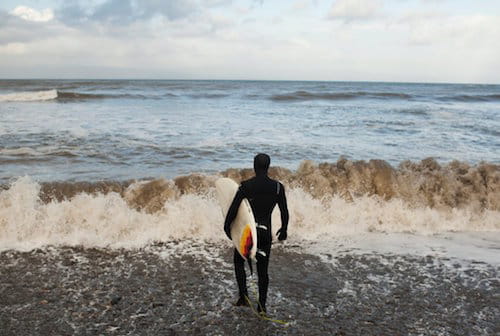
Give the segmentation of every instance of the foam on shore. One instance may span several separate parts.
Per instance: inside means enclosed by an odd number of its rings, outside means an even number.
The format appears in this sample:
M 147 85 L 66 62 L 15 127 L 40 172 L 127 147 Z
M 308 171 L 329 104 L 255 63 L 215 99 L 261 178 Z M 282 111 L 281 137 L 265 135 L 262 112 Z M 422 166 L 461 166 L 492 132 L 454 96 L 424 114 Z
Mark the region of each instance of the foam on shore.
M 222 228 L 223 218 L 210 181 L 216 180 L 216 176 L 206 176 L 179 181 L 157 180 L 146 182 L 131 183 L 124 191 L 92 192 L 79 192 L 72 197 L 41 199 L 41 185 L 27 177 L 18 179 L 6 190 L 0 192 L 0 250 L 15 249 L 27 250 L 48 245 L 81 245 L 87 247 L 142 247 L 153 242 L 186 239 L 205 241 L 220 241 L 225 239 Z M 399 198 L 385 199 L 377 195 L 365 195 L 349 199 L 337 194 L 319 198 L 302 188 L 290 186 L 287 191 L 290 214 L 290 239 L 304 239 L 313 240 L 372 232 L 432 234 L 453 231 L 483 232 L 500 230 L 500 214 L 497 209 L 477 208 L 473 204 L 459 208 L 417 206 Z M 279 210 L 274 213 L 274 230 L 279 229 Z

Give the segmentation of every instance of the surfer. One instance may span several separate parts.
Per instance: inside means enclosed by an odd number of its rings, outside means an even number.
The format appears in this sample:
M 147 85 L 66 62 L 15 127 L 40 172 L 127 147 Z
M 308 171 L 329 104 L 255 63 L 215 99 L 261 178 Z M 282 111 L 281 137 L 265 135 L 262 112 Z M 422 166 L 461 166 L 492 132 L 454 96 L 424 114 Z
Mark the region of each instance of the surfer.
M 276 204 L 278 204 L 281 215 L 281 228 L 277 231 L 278 240 L 282 241 L 287 239 L 287 229 L 289 217 L 284 187 L 281 183 L 268 177 L 268 171 L 270 164 L 270 157 L 266 154 L 262 154 L 255 155 L 254 162 L 255 177 L 242 182 L 232 202 L 225 219 L 224 229 L 227 236 L 231 239 L 230 228 L 231 224 L 237 216 L 238 208 L 245 197 L 249 202 L 252 209 L 257 226 L 257 251 L 256 255 L 259 293 L 259 300 L 257 309 L 259 313 L 266 313 L 266 302 L 269 280 L 268 273 L 268 269 L 272 238 L 271 223 L 271 214 Z M 244 267 L 244 260 L 235 248 L 234 253 L 234 259 L 235 273 L 239 290 L 239 298 L 235 305 L 238 306 L 249 306 L 248 295 L 246 284 L 246 275 Z

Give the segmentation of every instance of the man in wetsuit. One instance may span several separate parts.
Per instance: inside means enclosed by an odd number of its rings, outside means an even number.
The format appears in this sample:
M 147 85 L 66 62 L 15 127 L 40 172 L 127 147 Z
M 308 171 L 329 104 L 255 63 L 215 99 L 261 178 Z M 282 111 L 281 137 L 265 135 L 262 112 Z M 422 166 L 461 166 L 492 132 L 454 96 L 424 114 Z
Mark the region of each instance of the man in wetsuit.
M 257 254 L 256 252 L 259 293 L 259 303 L 257 308 L 260 313 L 266 313 L 266 300 L 269 280 L 268 273 L 268 267 L 271 248 L 272 237 L 271 228 L 271 214 L 276 204 L 278 204 L 281 215 L 281 227 L 277 233 L 278 239 L 281 241 L 287 239 L 287 228 L 289 217 L 285 192 L 283 185 L 279 182 L 269 178 L 267 174 L 270 163 L 270 157 L 265 154 L 257 154 L 254 159 L 254 168 L 256 176 L 248 180 L 242 182 L 235 196 L 229 209 L 225 220 L 224 229 L 230 240 L 230 226 L 236 217 L 241 201 L 246 198 L 249 202 L 253 212 L 257 226 Z M 246 276 L 244 266 L 244 260 L 235 248 L 234 255 L 235 272 L 239 290 L 239 298 L 235 305 L 239 306 L 248 306 L 246 280 Z

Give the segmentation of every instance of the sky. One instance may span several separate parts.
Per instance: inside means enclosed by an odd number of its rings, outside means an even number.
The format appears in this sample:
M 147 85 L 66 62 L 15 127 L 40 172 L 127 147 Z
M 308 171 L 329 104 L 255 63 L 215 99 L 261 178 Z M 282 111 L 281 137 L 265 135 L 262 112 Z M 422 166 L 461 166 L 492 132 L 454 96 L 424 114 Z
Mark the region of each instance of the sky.
M 0 0 L 0 78 L 140 78 L 163 79 L 246 79 L 269 80 L 332 80 L 426 82 L 500 83 L 500 0 L 84 0 Z

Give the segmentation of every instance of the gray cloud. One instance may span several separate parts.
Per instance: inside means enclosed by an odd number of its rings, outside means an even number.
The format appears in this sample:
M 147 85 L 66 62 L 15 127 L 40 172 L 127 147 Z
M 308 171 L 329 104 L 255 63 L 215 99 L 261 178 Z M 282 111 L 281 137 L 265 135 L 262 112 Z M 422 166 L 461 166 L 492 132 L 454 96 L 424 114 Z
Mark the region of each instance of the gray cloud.
M 137 14 L 134 12 L 132 1 L 116 0 L 108 0 L 108 1 L 97 7 L 94 12 L 89 18 L 94 21 L 116 23 L 128 23 L 135 20 L 137 18 Z
M 59 7 L 53 20 L 46 22 L 31 22 L 0 10 L 0 75 L 14 77 L 24 76 L 71 77 L 108 77 L 193 78 L 219 76 L 230 78 L 282 78 L 327 79 L 343 77 L 347 79 L 429 80 L 434 78 L 449 81 L 499 81 L 493 69 L 498 68 L 500 29 L 498 15 L 455 15 L 452 8 L 433 13 L 434 7 L 426 7 L 427 11 L 404 12 L 391 12 L 386 0 L 330 0 L 326 3 L 330 21 L 318 20 L 310 27 L 303 25 L 311 21 L 313 12 L 305 13 L 300 11 L 292 13 L 301 21 L 295 23 L 283 14 L 293 2 L 277 7 L 261 0 L 245 0 L 243 5 L 230 0 L 119 0 L 72 0 Z M 325 17 L 325 10 L 322 6 L 317 12 L 317 17 Z M 282 22 L 271 21 L 272 16 L 284 18 Z M 266 7 L 265 16 L 259 16 L 263 12 L 261 5 Z M 371 7 L 360 6 L 372 3 Z M 255 24 L 247 23 L 252 18 Z
M 76 25 L 87 22 L 94 22 L 106 24 L 121 25 L 126 25 L 138 21 L 151 19 L 156 16 L 161 16 L 169 20 L 178 20 L 200 12 L 205 8 L 227 5 L 233 1 L 229 0 L 204 0 L 200 2 L 192 0 L 171 0 L 167 1 L 161 0 L 108 0 L 103 3 L 94 7 L 89 7 L 87 3 L 81 1 L 66 3 L 57 11 L 57 16 L 60 20 L 69 25 Z
M 346 22 L 371 19 L 377 17 L 383 5 L 382 1 L 378 0 L 336 0 L 332 5 L 328 18 L 332 20 L 342 20 Z
M 47 38 L 55 33 L 54 27 L 51 23 L 28 21 L 3 11 L 0 11 L 0 45 L 17 42 L 27 42 L 42 38 Z
M 200 10 L 200 6 L 192 0 L 175 0 L 171 1 L 155 0 L 137 1 L 137 8 L 141 13 L 142 18 L 146 19 L 158 14 L 162 15 L 171 20 L 180 19 Z
M 0 10 L 0 28 L 2 28 L 6 27 L 10 25 L 9 18 L 10 20 L 11 15 L 10 15 L 4 11 Z
M 234 1 L 232 0 L 202 0 L 202 5 L 208 7 L 214 7 L 225 6 L 229 5 Z

